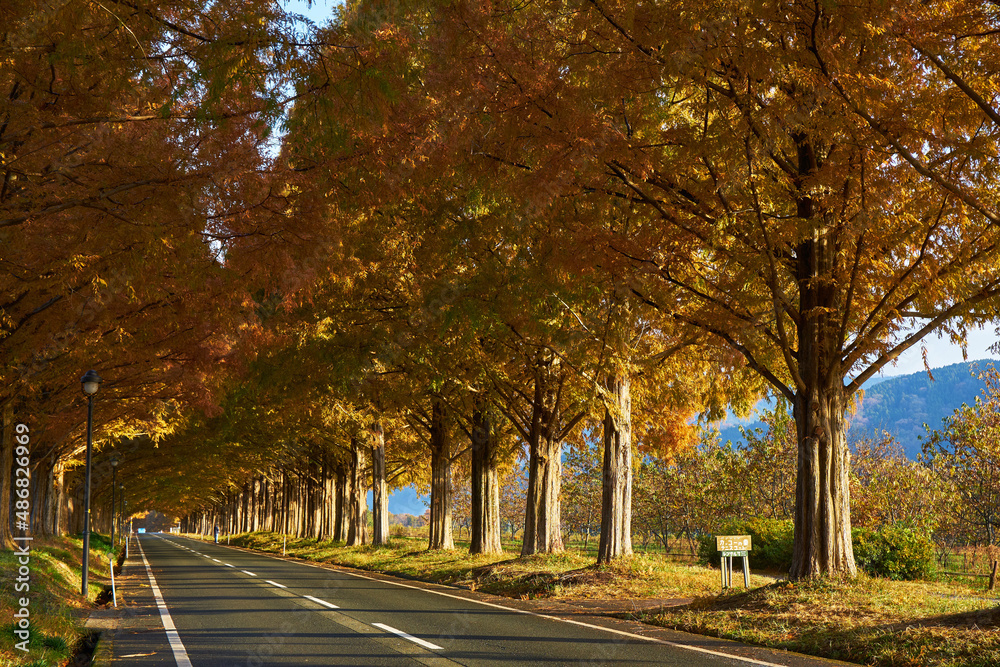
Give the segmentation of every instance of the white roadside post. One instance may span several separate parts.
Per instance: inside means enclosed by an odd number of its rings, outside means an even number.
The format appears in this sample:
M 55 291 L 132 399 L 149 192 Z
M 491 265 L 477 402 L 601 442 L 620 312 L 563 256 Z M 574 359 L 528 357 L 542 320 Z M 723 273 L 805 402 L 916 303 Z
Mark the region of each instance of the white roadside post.
M 114 574 L 114 565 L 113 556 L 109 555 L 109 564 L 111 580 L 114 605 L 117 609 L 117 602 L 115 581 Z

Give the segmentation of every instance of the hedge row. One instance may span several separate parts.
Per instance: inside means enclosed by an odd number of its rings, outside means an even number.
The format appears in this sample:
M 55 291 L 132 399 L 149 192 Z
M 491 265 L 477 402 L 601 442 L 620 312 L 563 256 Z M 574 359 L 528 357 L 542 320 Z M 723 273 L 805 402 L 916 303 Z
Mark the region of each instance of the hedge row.
M 902 525 L 894 524 L 877 529 L 854 528 L 852 532 L 855 560 L 859 568 L 872 576 L 898 580 L 911 580 L 928 578 L 934 572 L 934 546 L 928 534 Z M 717 528 L 718 535 L 751 535 L 752 547 L 749 558 L 751 570 L 759 571 L 786 572 L 791 568 L 793 549 L 793 525 L 792 521 L 761 518 L 728 521 Z M 699 559 L 704 564 L 717 564 L 719 557 L 716 547 L 715 535 L 703 535 L 699 542 Z

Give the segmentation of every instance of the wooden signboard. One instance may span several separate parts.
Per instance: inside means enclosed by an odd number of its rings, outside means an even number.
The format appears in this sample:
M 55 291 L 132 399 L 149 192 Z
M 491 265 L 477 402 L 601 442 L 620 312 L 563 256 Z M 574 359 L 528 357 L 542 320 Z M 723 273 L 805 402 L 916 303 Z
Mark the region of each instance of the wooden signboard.
M 738 535 L 734 536 L 716 536 L 717 548 L 720 553 L 723 590 L 732 586 L 732 571 L 733 567 L 732 558 L 737 557 L 743 557 L 743 565 L 745 586 L 749 589 L 749 577 L 748 554 L 752 547 L 751 535 Z

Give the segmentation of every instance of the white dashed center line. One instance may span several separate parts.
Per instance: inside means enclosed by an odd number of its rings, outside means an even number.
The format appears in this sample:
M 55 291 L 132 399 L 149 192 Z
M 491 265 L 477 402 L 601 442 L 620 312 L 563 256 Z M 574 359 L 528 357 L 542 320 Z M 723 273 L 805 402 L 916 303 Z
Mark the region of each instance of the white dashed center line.
M 288 587 L 284 585 L 270 580 L 265 580 L 267 584 L 268 583 L 272 585 L 280 588 L 285 589 Z
M 333 609 L 338 609 L 339 607 L 326 601 L 307 595 L 303 595 L 304 598 L 312 601 L 323 606 Z
M 390 626 L 380 623 L 373 623 L 372 625 L 386 631 L 397 635 L 412 642 L 429 649 L 436 650 L 443 650 L 443 647 L 441 647 L 432 643 L 416 637 Z
M 250 576 L 256 577 L 257 575 L 251 572 L 245 570 L 241 570 L 241 572 Z

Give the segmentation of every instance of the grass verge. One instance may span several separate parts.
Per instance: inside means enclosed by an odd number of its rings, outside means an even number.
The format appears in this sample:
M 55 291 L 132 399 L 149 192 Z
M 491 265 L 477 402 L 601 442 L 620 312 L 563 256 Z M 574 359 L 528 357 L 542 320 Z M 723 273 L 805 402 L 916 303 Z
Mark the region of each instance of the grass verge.
M 471 556 L 464 551 L 427 551 L 424 540 L 398 539 L 389 547 L 347 547 L 337 543 L 289 538 L 285 547 L 289 556 L 456 585 L 514 598 L 589 599 L 693 599 L 687 604 L 629 613 L 628 617 L 655 625 L 803 653 L 882 667 L 982 667 L 1000 665 L 1000 608 L 979 586 L 956 582 L 898 582 L 863 576 L 851 581 L 827 579 L 791 583 L 752 575 L 750 591 L 738 588 L 719 595 L 719 570 L 672 562 L 657 554 L 641 554 L 609 566 L 596 566 L 592 557 L 571 553 L 520 558 L 512 554 Z M 284 536 L 271 533 L 253 533 L 233 536 L 231 544 L 281 554 Z
M 347 547 L 340 543 L 290 538 L 285 545 L 283 536 L 265 531 L 232 536 L 230 544 L 280 554 L 284 546 L 287 555 L 313 561 L 322 561 L 363 570 L 387 573 L 410 578 L 462 586 L 502 596 L 527 599 L 538 598 L 574 599 L 627 599 L 657 597 L 691 597 L 708 594 L 719 587 L 718 573 L 706 568 L 673 563 L 657 555 L 639 554 L 628 560 L 608 566 L 597 566 L 592 557 L 572 552 L 557 554 L 538 554 L 523 558 L 511 553 L 482 555 L 469 555 L 465 549 L 431 551 L 426 549 L 426 540 L 411 538 L 396 538 L 389 547 Z M 754 576 L 753 585 L 764 585 L 772 579 Z
M 723 596 L 699 598 L 687 607 L 633 615 L 639 620 L 666 627 L 858 663 L 888 667 L 911 666 L 957 667 L 992 666 L 1000 664 L 1000 637 L 996 631 L 1000 617 L 995 601 L 970 588 L 941 582 L 897 582 L 860 575 L 856 580 L 822 579 L 793 583 L 785 582 Z
M 0 667 L 23 666 L 40 667 L 64 664 L 72 655 L 77 645 L 86 634 L 83 625 L 109 576 L 108 556 L 112 548 L 105 536 L 92 533 L 88 583 L 89 601 L 85 601 L 80 594 L 81 579 L 82 541 L 81 537 L 37 538 L 31 542 L 28 566 L 29 572 L 27 582 L 19 573 L 18 555 L 9 551 L 0 552 Z M 26 652 L 16 648 L 21 639 L 15 633 L 21 598 L 26 598 L 30 636 Z M 17 590 L 17 585 L 28 584 L 28 590 Z

